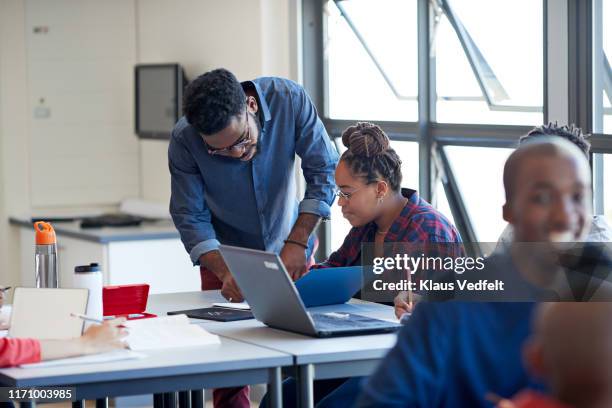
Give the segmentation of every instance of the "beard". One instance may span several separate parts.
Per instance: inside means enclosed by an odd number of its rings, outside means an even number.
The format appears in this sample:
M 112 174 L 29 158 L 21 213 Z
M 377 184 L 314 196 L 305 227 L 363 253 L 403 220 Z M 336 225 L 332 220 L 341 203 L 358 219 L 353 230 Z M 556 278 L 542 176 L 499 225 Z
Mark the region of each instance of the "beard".
M 257 135 L 258 135 L 256 144 L 249 147 L 249 150 L 244 153 L 239 159 L 246 162 L 251 161 L 259 154 L 261 145 L 261 139 L 262 127 L 258 117 L 254 113 L 248 112 L 251 117 L 256 125 L 257 131 Z

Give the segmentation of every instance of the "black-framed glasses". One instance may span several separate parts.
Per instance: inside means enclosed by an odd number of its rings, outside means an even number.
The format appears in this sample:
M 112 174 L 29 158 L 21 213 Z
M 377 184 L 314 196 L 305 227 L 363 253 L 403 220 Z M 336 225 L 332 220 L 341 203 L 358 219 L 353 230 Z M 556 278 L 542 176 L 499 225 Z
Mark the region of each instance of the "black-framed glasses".
M 251 142 L 251 136 L 249 122 L 249 116 L 247 107 L 245 107 L 245 112 L 246 120 L 245 118 L 246 125 L 246 129 L 242 136 L 238 138 L 238 140 L 230 146 L 223 148 L 213 148 L 208 145 L 204 139 L 209 154 L 213 155 L 232 156 L 233 152 L 238 151 L 241 149 L 245 149 L 247 145 Z

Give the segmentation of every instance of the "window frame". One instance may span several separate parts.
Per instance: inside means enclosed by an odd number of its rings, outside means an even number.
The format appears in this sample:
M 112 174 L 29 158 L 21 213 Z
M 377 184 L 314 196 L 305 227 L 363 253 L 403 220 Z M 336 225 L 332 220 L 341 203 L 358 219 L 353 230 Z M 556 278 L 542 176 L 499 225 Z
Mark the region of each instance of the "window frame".
M 515 147 L 518 137 L 530 130 L 532 126 L 438 123 L 436 117 L 435 57 L 428 51 L 435 17 L 434 7 L 442 5 L 450 15 L 455 16 L 445 0 L 417 0 L 418 48 L 418 100 L 419 111 L 418 122 L 391 122 L 377 121 L 393 140 L 415 141 L 419 143 L 419 191 L 421 196 L 435 205 L 435 182 L 444 179 L 446 195 L 457 226 L 465 241 L 474 242 L 477 238 L 454 175 L 444 152 L 443 146 L 506 147 Z M 549 108 L 554 110 L 552 117 L 563 123 L 572 123 L 591 134 L 593 127 L 593 2 L 602 0 L 541 0 L 543 5 L 543 123 L 549 122 Z M 334 120 L 327 117 L 327 84 L 324 52 L 325 24 L 324 12 L 325 0 L 307 0 L 302 2 L 302 19 L 303 61 L 304 85 L 322 114 L 323 122 L 331 138 L 337 138 L 346 127 L 363 118 L 351 120 Z M 603 209 L 603 158 L 598 157 L 604 153 L 612 153 L 612 135 L 593 133 L 590 140 L 592 145 L 591 161 L 593 166 L 595 211 L 600 203 Z M 486 100 L 495 105 L 478 75 L 477 53 L 471 52 L 465 37 L 456 31 Z M 321 249 L 317 255 L 321 258 L 329 255 L 329 224 L 325 223 L 320 231 Z M 565 35 L 554 44 L 549 44 L 549 23 L 551 30 L 562 30 Z M 567 79 L 565 88 L 549 83 L 560 78 Z M 470 253 L 479 253 L 480 247 L 471 245 Z M 567 104 L 557 105 L 558 100 L 567 100 Z M 333 0 L 340 3 L 344 0 Z

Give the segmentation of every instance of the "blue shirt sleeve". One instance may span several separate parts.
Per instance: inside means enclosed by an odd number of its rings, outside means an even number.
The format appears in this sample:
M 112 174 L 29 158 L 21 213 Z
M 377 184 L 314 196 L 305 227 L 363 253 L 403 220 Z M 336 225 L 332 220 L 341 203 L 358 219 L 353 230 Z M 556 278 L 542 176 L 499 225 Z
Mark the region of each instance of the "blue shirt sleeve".
M 171 188 L 170 213 L 179 232 L 183 243 L 194 265 L 199 264 L 199 259 L 202 254 L 218 248 L 219 244 L 213 227 L 211 223 L 211 214 L 204 198 L 204 182 L 194 159 L 180 140 L 173 135 L 170 142 L 168 153 L 169 168 L 171 176 Z
M 439 406 L 442 399 L 449 357 L 449 341 L 455 336 L 450 326 L 447 305 L 443 303 L 420 303 L 416 308 L 408 323 L 400 330 L 397 343 L 384 359 L 376 371 L 367 381 L 358 400 L 357 407 L 420 407 Z
M 301 165 L 306 182 L 306 189 L 304 197 L 299 206 L 299 212 L 313 213 L 327 220 L 330 216 L 330 207 L 334 200 L 334 191 L 335 187 L 334 174 L 338 159 L 338 154 L 325 129 L 310 98 L 302 87 L 296 84 L 295 90 L 292 94 L 293 107 L 296 117 L 296 153 L 303 160 Z

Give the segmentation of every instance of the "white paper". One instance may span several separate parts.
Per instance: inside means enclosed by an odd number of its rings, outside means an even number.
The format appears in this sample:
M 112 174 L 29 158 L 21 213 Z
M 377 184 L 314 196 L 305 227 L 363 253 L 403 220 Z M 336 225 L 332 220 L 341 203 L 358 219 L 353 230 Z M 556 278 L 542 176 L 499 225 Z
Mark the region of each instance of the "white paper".
M 190 324 L 186 315 L 182 314 L 180 315 L 164 316 L 155 318 L 134 320 L 128 321 L 123 324 L 127 327 L 128 335 L 125 339 L 130 349 L 138 351 L 184 347 L 202 346 L 220 343 L 219 337 L 210 333 L 198 325 Z
M 250 310 L 250 308 L 249 304 L 245 301 L 244 302 L 238 303 L 213 303 L 213 306 L 231 309 L 240 310 Z
M 20 365 L 21 368 L 41 368 L 72 365 L 95 364 L 125 360 L 136 359 L 141 359 L 146 357 L 146 355 L 129 350 L 119 350 L 115 351 L 97 354 L 76 357 L 52 360 L 29 364 Z

